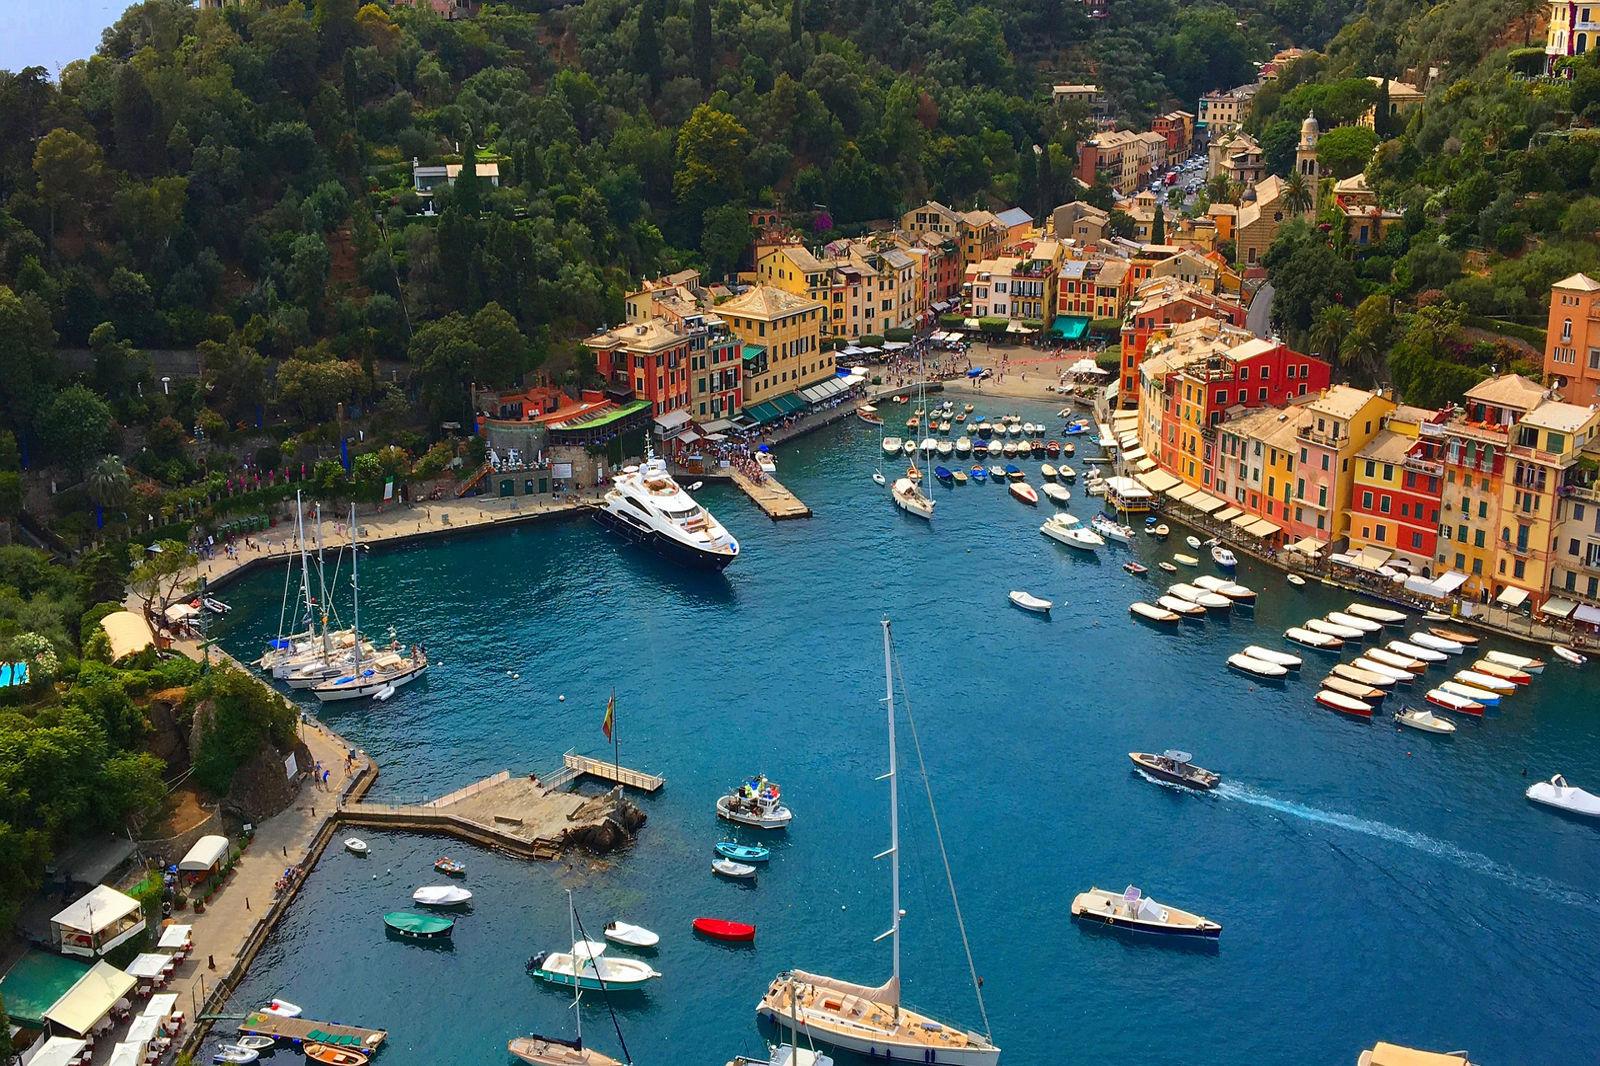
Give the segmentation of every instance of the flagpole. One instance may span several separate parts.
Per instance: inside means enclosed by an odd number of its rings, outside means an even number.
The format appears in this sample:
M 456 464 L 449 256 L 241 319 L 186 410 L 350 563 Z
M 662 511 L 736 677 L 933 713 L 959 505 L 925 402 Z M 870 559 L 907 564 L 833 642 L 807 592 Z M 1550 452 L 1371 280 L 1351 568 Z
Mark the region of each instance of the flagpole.
M 614 775 L 620 779 L 620 747 L 618 737 L 618 733 L 615 721 L 615 694 L 613 689 L 612 698 L 612 740 L 614 748 Z

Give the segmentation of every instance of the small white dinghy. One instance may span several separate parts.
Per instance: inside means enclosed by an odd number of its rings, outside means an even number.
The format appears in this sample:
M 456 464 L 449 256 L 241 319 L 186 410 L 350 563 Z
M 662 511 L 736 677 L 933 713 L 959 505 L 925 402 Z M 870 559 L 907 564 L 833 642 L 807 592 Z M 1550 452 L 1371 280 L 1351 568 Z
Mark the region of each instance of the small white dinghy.
M 1258 659 L 1243 653 L 1237 653 L 1227 658 L 1227 663 L 1230 668 L 1243 672 L 1266 678 L 1283 678 L 1288 672 L 1286 667 L 1273 663 Z
M 1424 632 L 1417 632 L 1408 636 L 1407 641 L 1413 645 L 1452 655 L 1463 653 L 1464 645 L 1459 642 Z
M 217 1049 L 212 1058 L 213 1063 L 242 1064 L 254 1063 L 259 1057 L 261 1052 L 253 1048 L 248 1048 L 238 1044 L 223 1044 Z
M 887 484 L 887 480 L 881 472 L 874 472 L 872 479 L 874 483 L 880 486 L 884 486 Z
M 1533 674 L 1541 673 L 1544 669 L 1546 664 L 1541 660 L 1535 658 L 1504 652 L 1491 650 L 1486 652 L 1483 657 L 1491 662 Z
M 757 870 L 754 866 L 735 862 L 727 859 L 718 859 L 713 861 L 711 865 L 713 872 L 726 878 L 747 880 L 755 878 Z
M 1306 583 L 1305 579 L 1297 574 L 1291 573 L 1286 576 L 1287 582 L 1293 586 L 1300 587 L 1304 587 Z
M 248 1034 L 238 1038 L 235 1042 L 238 1046 L 258 1051 L 264 1051 L 276 1045 L 276 1037 L 258 1034 Z
M 1425 709 L 1409 709 L 1394 715 L 1394 719 L 1399 725 L 1425 732 L 1439 734 L 1454 733 L 1457 728 L 1455 724 Z
M 1243 649 L 1243 653 L 1253 658 L 1263 661 L 1277 664 L 1290 670 L 1299 669 L 1303 664 L 1303 659 L 1295 655 L 1265 648 L 1257 645 L 1250 645 Z
M 1058 484 L 1046 482 L 1040 486 L 1040 491 L 1055 504 L 1065 506 L 1070 500 L 1070 492 Z
M 1130 613 L 1153 622 L 1168 623 L 1177 623 L 1181 617 L 1175 612 L 1140 601 L 1135 601 L 1129 605 Z
M 658 934 L 646 928 L 620 921 L 613 921 L 602 930 L 606 939 L 622 945 L 639 948 L 655 947 L 659 942 L 660 938 Z
M 363 856 L 369 854 L 369 847 L 365 841 L 354 837 L 344 839 L 343 844 L 346 850 L 354 854 Z
M 413 901 L 422 905 L 436 907 L 445 907 L 461 905 L 470 901 L 473 895 L 469 890 L 456 886 L 425 886 L 417 889 L 412 896 Z
M 1024 591 L 1014 590 L 1009 593 L 1008 598 L 1012 604 L 1025 610 L 1040 613 L 1048 613 L 1054 605 L 1052 601 L 1036 597 Z
M 1565 661 L 1574 665 L 1582 665 L 1587 662 L 1587 657 L 1573 649 L 1563 645 L 1552 645 L 1553 652 Z
M 265 1006 L 261 1008 L 260 1012 L 281 1017 L 292 1018 L 299 1017 L 302 1012 L 301 1007 L 286 1000 L 274 998 Z
M 1189 547 L 1197 550 L 1202 547 L 1202 542 L 1198 537 L 1191 535 L 1185 537 L 1185 542 Z
M 1366 634 L 1376 633 L 1382 630 L 1382 624 L 1372 620 L 1362 618 L 1339 611 L 1333 611 L 1328 613 L 1326 617 L 1328 621 L 1344 626 L 1358 630 Z
M 1581 788 L 1570 786 L 1562 775 L 1556 774 L 1549 781 L 1535 783 L 1527 789 L 1525 795 L 1531 801 L 1586 817 L 1600 817 L 1600 797 Z

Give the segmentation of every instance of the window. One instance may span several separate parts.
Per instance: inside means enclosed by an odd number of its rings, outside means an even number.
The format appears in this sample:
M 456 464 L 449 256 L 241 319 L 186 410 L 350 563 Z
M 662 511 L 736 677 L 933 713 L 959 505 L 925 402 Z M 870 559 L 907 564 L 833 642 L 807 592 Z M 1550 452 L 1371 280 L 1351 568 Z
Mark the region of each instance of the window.
M 1258 389 L 1258 400 L 1265 402 L 1268 398 L 1268 388 L 1262 387 Z
M 1414 531 L 1411 535 L 1411 547 L 1414 549 L 1421 549 L 1423 540 L 1422 534 Z
M 1248 380 L 1250 377 L 1250 369 L 1248 366 L 1240 367 L 1239 376 L 1239 381 Z
M 1375 476 L 1375 462 L 1371 460 L 1366 460 L 1364 471 L 1366 477 L 1371 478 Z
M 1379 509 L 1381 513 L 1389 513 L 1391 509 L 1391 497 L 1386 494 L 1379 498 Z
M 1378 526 L 1376 532 L 1376 540 L 1381 543 L 1386 542 L 1386 527 L 1382 526 Z
M 1369 491 L 1362 493 L 1362 508 L 1369 511 L 1373 508 L 1373 494 Z
M 1321 457 L 1321 466 L 1322 470 L 1327 471 L 1330 469 L 1330 456 L 1324 453 Z

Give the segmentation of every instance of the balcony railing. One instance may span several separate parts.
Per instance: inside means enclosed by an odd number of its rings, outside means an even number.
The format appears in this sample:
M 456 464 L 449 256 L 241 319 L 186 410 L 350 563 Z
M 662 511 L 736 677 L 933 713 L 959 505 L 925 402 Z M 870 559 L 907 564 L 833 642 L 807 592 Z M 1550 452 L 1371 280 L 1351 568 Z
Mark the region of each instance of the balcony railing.
M 1300 429 L 1296 436 L 1311 443 L 1337 448 L 1343 443 L 1349 440 L 1348 435 L 1342 436 L 1319 431 L 1306 427 Z
M 1442 477 L 1444 464 L 1412 457 L 1406 457 L 1403 462 L 1403 467 L 1408 470 L 1430 476 Z
M 1557 491 L 1560 496 L 1575 498 L 1595 503 L 1600 504 L 1600 483 L 1583 484 L 1579 483 L 1572 483 L 1559 486 Z

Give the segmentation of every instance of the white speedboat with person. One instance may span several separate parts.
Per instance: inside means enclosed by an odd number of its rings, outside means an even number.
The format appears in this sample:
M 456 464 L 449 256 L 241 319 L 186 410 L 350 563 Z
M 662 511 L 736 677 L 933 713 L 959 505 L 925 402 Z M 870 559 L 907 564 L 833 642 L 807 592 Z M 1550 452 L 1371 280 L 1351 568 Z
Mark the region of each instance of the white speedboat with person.
M 1131 885 L 1121 894 L 1094 887 L 1077 895 L 1071 903 L 1070 914 L 1074 919 L 1128 931 L 1174 936 L 1214 939 L 1220 937 L 1221 925 L 1204 917 L 1163 904 L 1143 896 L 1140 889 Z
M 773 830 L 786 829 L 792 821 L 792 812 L 780 802 L 781 788 L 761 774 L 746 780 L 716 801 L 716 811 L 719 817 L 755 828 Z
M 1556 774 L 1547 781 L 1535 783 L 1527 789 L 1525 795 L 1530 801 L 1582 816 L 1600 818 L 1600 797 L 1579 787 L 1571 786 L 1561 774 Z
M 699 505 L 671 476 L 664 460 L 651 454 L 642 466 L 627 466 L 615 479 L 594 514 L 598 522 L 614 532 L 669 559 L 705 569 L 722 570 L 740 554 L 740 544 L 709 511 Z
M 1105 541 L 1097 534 L 1082 527 L 1074 516 L 1064 513 L 1054 514 L 1040 526 L 1041 533 L 1065 545 L 1085 551 L 1094 552 L 1104 545 Z

